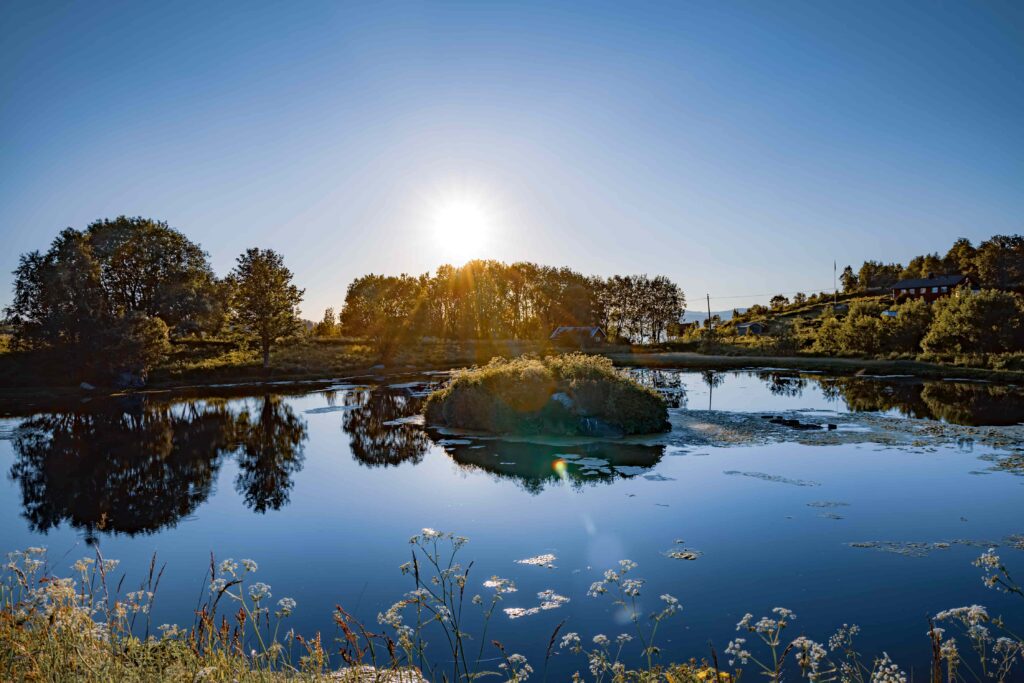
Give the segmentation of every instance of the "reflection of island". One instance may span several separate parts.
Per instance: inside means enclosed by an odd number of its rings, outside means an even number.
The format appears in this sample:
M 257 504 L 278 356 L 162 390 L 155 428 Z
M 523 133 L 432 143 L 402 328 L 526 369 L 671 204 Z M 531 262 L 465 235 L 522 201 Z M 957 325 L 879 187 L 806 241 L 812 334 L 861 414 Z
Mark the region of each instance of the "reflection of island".
M 655 466 L 664 454 L 664 446 L 651 446 L 631 443 L 609 442 L 598 442 L 569 446 L 540 445 L 535 443 L 451 438 L 435 435 L 437 441 L 457 464 L 467 469 L 485 471 L 497 477 L 511 479 L 531 493 L 540 493 L 548 484 L 563 481 L 576 488 L 600 482 L 609 483 L 616 479 L 635 476 Z
M 431 444 L 431 440 L 420 425 L 409 423 L 407 419 L 420 414 L 423 399 L 406 392 L 381 387 L 370 390 L 353 391 L 345 395 L 345 404 L 352 407 L 345 413 L 342 429 L 350 438 L 350 448 L 353 456 L 359 463 L 370 467 L 383 466 L 395 466 L 407 462 L 414 464 L 419 463 Z
M 238 452 L 240 471 L 236 486 L 254 510 L 275 509 L 287 501 L 292 476 L 301 466 L 302 445 L 306 438 L 305 425 L 278 396 L 266 396 L 235 410 L 225 400 L 189 401 L 173 404 L 136 399 L 91 404 L 74 412 L 43 414 L 27 419 L 16 429 L 13 444 L 16 459 L 9 474 L 20 485 L 25 516 L 34 530 L 45 532 L 65 522 L 93 538 L 97 532 L 129 534 L 150 533 L 176 524 L 181 518 L 193 512 L 209 495 L 224 457 Z

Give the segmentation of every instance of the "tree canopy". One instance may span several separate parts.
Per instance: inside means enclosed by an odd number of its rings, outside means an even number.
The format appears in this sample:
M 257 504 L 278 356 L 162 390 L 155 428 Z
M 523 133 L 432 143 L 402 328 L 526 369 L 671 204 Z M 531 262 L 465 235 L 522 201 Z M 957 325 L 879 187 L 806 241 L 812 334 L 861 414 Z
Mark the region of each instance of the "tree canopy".
M 474 260 L 460 267 L 442 265 L 434 274 L 389 276 L 372 274 L 355 279 L 348 288 L 340 323 L 344 334 L 372 339 L 383 355 L 390 351 L 395 343 L 408 336 L 425 336 L 449 339 L 544 339 L 558 326 L 601 326 L 609 336 L 639 341 L 656 341 L 664 338 L 670 326 L 678 323 L 685 307 L 685 298 L 680 288 L 666 277 L 633 276 L 589 277 L 568 268 L 558 268 L 523 262 L 508 264 L 495 261 Z
M 1024 286 L 1024 235 L 996 235 L 982 242 L 976 249 L 966 237 L 956 240 L 944 256 L 940 257 L 938 253 L 915 256 L 904 266 L 897 263 L 884 264 L 877 261 L 865 261 L 856 273 L 851 266 L 845 266 L 841 278 L 843 291 L 848 293 L 884 290 L 899 280 L 925 278 L 931 275 L 956 274 L 965 276 L 978 286 L 990 288 L 1012 289 Z
M 231 304 L 232 322 L 240 329 L 255 337 L 260 345 L 264 367 L 268 367 L 271 346 L 279 338 L 295 334 L 301 324 L 298 307 L 302 300 L 304 292 L 292 283 L 293 274 L 284 264 L 282 255 L 270 249 L 251 248 L 238 257 L 236 265 L 228 277 L 231 293 Z
M 54 239 L 46 253 L 35 251 L 22 255 L 16 268 L 13 300 L 5 315 L 14 326 L 16 344 L 23 348 L 61 348 L 81 366 L 100 373 L 144 369 L 165 351 L 168 332 L 214 331 L 223 321 L 226 300 L 202 249 L 162 221 L 123 217 L 95 222 L 82 231 L 67 227 Z

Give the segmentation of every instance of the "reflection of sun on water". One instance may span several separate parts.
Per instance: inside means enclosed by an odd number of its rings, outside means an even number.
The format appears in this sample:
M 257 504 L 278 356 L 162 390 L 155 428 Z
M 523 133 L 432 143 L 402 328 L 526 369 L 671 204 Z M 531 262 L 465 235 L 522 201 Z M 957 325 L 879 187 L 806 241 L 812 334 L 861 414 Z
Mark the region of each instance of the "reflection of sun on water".
M 466 196 L 444 198 L 435 205 L 432 214 L 431 227 L 434 241 L 441 254 L 458 264 L 474 258 L 480 258 L 487 245 L 488 236 L 492 229 L 494 218 L 488 207 L 477 198 Z

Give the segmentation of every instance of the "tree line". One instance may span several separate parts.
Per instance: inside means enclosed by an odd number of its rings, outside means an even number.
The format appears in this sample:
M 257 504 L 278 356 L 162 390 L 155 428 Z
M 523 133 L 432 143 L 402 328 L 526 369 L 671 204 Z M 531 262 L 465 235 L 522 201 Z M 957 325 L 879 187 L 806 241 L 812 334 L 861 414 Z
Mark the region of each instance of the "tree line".
M 444 264 L 433 274 L 391 276 L 371 274 L 357 278 L 348 287 L 340 317 L 336 322 L 333 309 L 328 309 L 322 322 L 314 328 L 314 333 L 323 335 L 340 334 L 371 339 L 383 353 L 407 338 L 433 337 L 453 340 L 546 339 L 557 326 L 600 326 L 610 338 L 643 343 L 662 340 L 679 322 L 687 303 L 680 287 L 664 276 L 633 275 L 604 278 L 584 275 L 573 270 L 522 262 L 507 264 L 491 260 L 473 260 L 460 267 Z
M 957 239 L 943 257 L 936 253 L 915 256 L 905 265 L 870 260 L 864 262 L 856 272 L 849 264 L 844 269 L 840 278 L 843 290 L 848 293 L 879 291 L 890 287 L 900 280 L 925 278 L 930 275 L 953 274 L 966 276 L 975 285 L 986 288 L 1007 289 L 1024 285 L 1024 235 L 996 235 L 975 246 L 966 238 Z
M 280 254 L 268 249 L 253 248 L 240 255 L 228 277 L 218 279 L 209 264 L 208 255 L 179 231 L 162 222 L 146 218 L 122 216 L 112 220 L 98 220 L 82 230 L 67 227 L 53 241 L 48 250 L 23 253 L 16 268 L 13 301 L 5 311 L 6 322 L 14 328 L 14 348 L 55 351 L 85 376 L 130 385 L 143 382 L 147 369 L 167 354 L 171 335 L 217 334 L 228 326 L 257 340 L 266 367 L 274 340 L 299 330 L 298 306 L 304 291 L 295 286 Z
M 931 304 L 922 299 L 909 299 L 894 306 L 882 301 L 866 300 L 853 302 L 844 316 L 840 317 L 826 307 L 821 323 L 812 335 L 814 351 L 831 355 L 850 354 L 875 356 L 893 354 L 923 354 L 927 358 L 946 360 L 974 356 L 984 357 L 1015 353 L 1024 349 L 1024 297 L 1013 292 L 994 289 L 971 290 L 963 286 L 950 296 L 939 299 Z
M 121 217 L 96 221 L 81 230 L 69 227 L 60 232 L 47 249 L 22 254 L 14 274 L 14 296 L 3 321 L 12 328 L 14 349 L 51 351 L 86 378 L 130 386 L 142 384 L 149 369 L 168 355 L 171 340 L 195 336 L 242 335 L 257 344 L 266 368 L 273 344 L 304 332 L 298 309 L 303 297 L 281 255 L 269 249 L 246 249 L 227 277 L 217 278 L 203 249 L 169 224 L 144 217 Z M 664 276 L 586 276 L 570 268 L 479 260 L 461 266 L 443 265 L 432 274 L 394 276 L 369 274 L 350 283 L 340 315 L 329 309 L 311 331 L 318 336 L 346 336 L 369 340 L 383 357 L 399 344 L 424 337 L 452 340 L 545 340 L 556 326 L 600 326 L 613 338 L 637 342 L 658 341 L 669 335 L 685 310 L 685 296 L 679 287 Z

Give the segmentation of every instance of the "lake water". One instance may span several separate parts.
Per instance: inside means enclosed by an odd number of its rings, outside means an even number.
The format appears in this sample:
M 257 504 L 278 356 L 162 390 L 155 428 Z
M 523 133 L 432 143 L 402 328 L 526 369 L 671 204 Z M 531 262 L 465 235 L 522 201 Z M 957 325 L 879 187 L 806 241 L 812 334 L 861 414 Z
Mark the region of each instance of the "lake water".
M 326 385 L 266 386 L 249 396 L 224 387 L 200 398 L 95 400 L 67 411 L 0 418 L 0 547 L 5 550 L 45 545 L 54 570 L 68 576 L 70 565 L 98 545 L 105 557 L 120 559 L 128 590 L 144 580 L 152 553 L 167 566 L 154 607 L 154 623 L 192 624 L 192 611 L 206 589 L 208 558 L 254 558 L 261 565 L 256 578 L 272 585 L 273 599 L 291 596 L 299 605 L 290 621 L 298 633 L 333 632 L 330 613 L 336 603 L 369 623 L 412 586 L 397 568 L 410 557 L 407 539 L 425 526 L 469 536 L 463 560 L 475 559 L 469 591 L 488 593 L 479 583 L 493 574 L 513 579 L 519 587 L 500 606 L 531 608 L 546 588 L 570 599 L 564 606 L 519 619 L 496 617 L 488 636 L 527 656 L 539 670 L 551 631 L 561 621 L 585 638 L 627 631 L 610 600 L 585 596 L 589 585 L 625 557 L 639 563 L 634 575 L 646 579 L 642 608 L 655 610 L 661 592 L 678 596 L 685 610 L 661 627 L 659 641 L 671 658 L 704 657 L 710 639 L 721 653 L 744 613 L 765 614 L 780 605 L 799 615 L 789 632 L 824 641 L 843 622 L 862 626 L 860 644 L 869 655 L 885 649 L 903 668 L 924 674 L 929 654 L 926 617 L 942 609 L 978 602 L 1024 627 L 1024 601 L 985 589 L 972 562 L 989 544 L 998 544 L 1005 561 L 1024 575 L 1024 553 L 1005 539 L 1024 532 L 1024 477 L 990 469 L 989 448 L 967 440 L 954 445 L 896 448 L 863 441 L 825 445 L 778 442 L 726 447 L 660 441 L 521 443 L 429 433 L 412 421 L 429 383 L 443 380 L 443 374 L 381 379 L 357 378 Z M 676 409 L 767 414 L 802 410 L 809 420 L 844 425 L 856 411 L 968 425 L 1006 425 L 1024 422 L 1024 397 L 1013 387 L 898 379 L 836 378 L 780 371 L 707 372 L 635 371 L 641 379 L 662 389 Z M 548 666 L 553 681 L 586 667 L 585 660 L 561 653 Z M 553 568 L 515 563 L 547 552 L 556 556 Z M 694 560 L 672 559 L 666 552 L 686 548 L 700 555 Z

